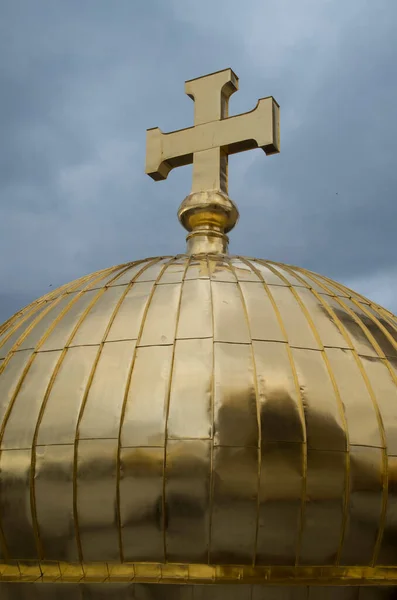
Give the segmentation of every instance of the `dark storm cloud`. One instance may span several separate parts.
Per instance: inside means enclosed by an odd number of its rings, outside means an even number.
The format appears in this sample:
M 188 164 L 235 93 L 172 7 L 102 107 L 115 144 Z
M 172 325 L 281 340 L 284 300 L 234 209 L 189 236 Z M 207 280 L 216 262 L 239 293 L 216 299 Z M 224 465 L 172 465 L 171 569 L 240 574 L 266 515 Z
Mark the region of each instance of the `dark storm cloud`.
M 396 266 L 396 242 L 397 204 L 393 199 L 397 191 L 397 171 L 393 166 L 397 153 L 397 78 L 394 73 L 397 50 L 393 26 L 397 12 L 390 4 L 391 14 L 360 13 L 349 34 L 342 38 L 316 86 L 315 93 L 307 97 L 299 112 L 300 124 L 283 136 L 282 160 L 275 160 L 261 169 L 258 158 L 249 173 L 258 199 L 253 208 L 257 217 L 253 223 L 260 223 L 260 210 L 264 216 L 262 222 L 269 253 L 274 258 L 304 265 L 314 270 L 323 271 L 336 278 L 356 278 L 377 269 Z M 280 88 L 281 102 L 288 114 L 297 96 L 299 104 L 299 90 L 291 96 L 287 87 Z M 260 203 L 260 190 L 268 185 L 279 201 L 266 207 L 266 194 Z M 301 54 L 302 63 L 310 66 L 310 53 L 316 50 L 309 45 Z M 261 250 L 261 243 L 251 242 L 254 255 Z M 277 222 L 278 236 L 273 234 Z
M 57 285 L 91 271 L 146 256 L 183 251 L 185 236 L 174 215 L 190 185 L 190 167 L 172 172 L 166 182 L 156 184 L 144 175 L 146 127 L 160 126 L 165 132 L 191 125 L 194 105 L 183 93 L 183 80 L 230 66 L 240 75 L 240 90 L 231 100 L 232 114 L 252 109 L 259 97 L 273 94 L 282 106 L 282 154 L 268 159 L 259 151 L 231 158 L 230 193 L 240 206 L 241 222 L 231 236 L 231 251 L 302 265 L 343 281 L 397 311 L 396 219 L 397 215 L 396 191 L 397 81 L 395 74 L 397 5 L 392 0 L 375 3 L 352 0 L 341 10 L 339 1 L 319 2 L 313 0 L 268 2 L 252 0 L 245 9 L 242 3 L 181 0 L 109 3 L 103 0 L 70 1 L 43 0 L 39 3 L 11 0 L 0 5 L 0 252 L 0 322 L 24 304 Z

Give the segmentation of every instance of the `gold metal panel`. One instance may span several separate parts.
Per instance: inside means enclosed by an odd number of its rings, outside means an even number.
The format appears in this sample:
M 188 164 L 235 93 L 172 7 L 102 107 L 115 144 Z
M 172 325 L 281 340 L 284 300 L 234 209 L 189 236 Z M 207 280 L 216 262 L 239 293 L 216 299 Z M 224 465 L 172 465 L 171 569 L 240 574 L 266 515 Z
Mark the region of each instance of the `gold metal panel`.
M 21 336 L 33 322 L 37 318 L 42 314 L 44 310 L 49 308 L 50 303 L 44 303 L 43 305 L 36 307 L 40 310 L 36 310 L 32 313 L 24 320 L 25 315 L 24 315 L 9 327 L 5 331 L 0 338 L 0 358 L 5 358 L 8 353 Z
M 77 298 L 77 294 L 69 294 L 65 296 L 58 302 L 45 314 L 42 317 L 34 326 L 22 342 L 18 347 L 19 350 L 24 350 L 28 348 L 36 348 L 42 337 L 46 334 L 50 327 L 54 325 L 62 312 Z M 63 347 L 60 345 L 57 350 Z
M 74 282 L 77 286 L 73 288 L 73 291 L 78 292 L 85 290 L 89 287 L 102 287 L 101 283 L 108 280 L 108 276 L 112 277 L 114 273 L 118 272 L 118 266 L 104 269 L 83 277 L 79 279 Z
M 361 596 L 371 598 L 388 598 L 395 586 L 396 574 L 392 568 L 355 566 L 351 567 L 327 566 L 281 566 L 217 565 L 162 563 L 127 562 L 122 564 L 108 563 L 89 563 L 77 564 L 41 562 L 39 566 L 43 573 L 42 577 L 37 578 L 37 565 L 29 566 L 29 561 L 19 561 L 12 564 L 1 563 L 2 583 L 13 582 L 14 590 L 26 582 L 36 584 L 42 588 L 56 590 L 58 586 L 68 589 L 78 582 L 83 589 L 91 589 L 91 585 L 100 585 L 101 589 L 124 588 L 123 584 L 130 582 L 134 589 L 151 585 L 154 589 L 153 594 L 161 595 L 178 586 L 182 587 L 181 593 L 202 584 L 210 588 L 215 583 L 220 592 L 220 598 L 224 598 L 224 590 L 227 585 L 231 593 L 238 595 L 238 590 L 244 588 L 252 589 L 250 584 L 254 583 L 268 589 L 278 585 L 285 590 L 302 589 L 309 584 L 309 594 L 312 587 L 326 590 L 329 585 L 333 591 L 340 590 L 342 600 L 346 597 L 344 590 L 358 589 Z M 108 572 L 108 579 L 103 579 Z
M 129 285 L 137 276 L 142 270 L 143 273 L 146 269 L 157 261 L 156 259 L 146 259 L 148 260 L 140 261 L 135 263 L 131 263 L 130 267 L 122 272 L 112 281 L 108 282 L 108 287 L 118 286 L 123 285 Z
M 180 302 L 181 288 L 181 284 L 156 285 L 153 295 L 150 302 L 139 345 L 142 346 L 150 346 L 172 344 L 175 338 L 176 323 L 178 308 Z
M 175 347 L 174 363 L 171 386 L 167 427 L 167 434 L 169 438 L 185 439 L 190 438 L 210 438 L 212 431 L 212 415 L 213 339 L 191 339 L 189 340 L 177 340 Z
M 41 299 L 33 304 L 29 305 L 24 309 L 18 313 L 17 313 L 4 322 L 0 324 L 0 349 L 4 342 L 5 338 L 10 335 L 12 331 L 17 329 L 26 322 L 25 320 L 30 317 L 31 321 L 37 316 L 37 308 L 44 308 L 47 304 Z
M 81 543 L 82 554 L 85 561 L 120 561 L 120 554 L 118 524 L 118 517 L 116 509 L 117 456 L 118 440 L 79 440 L 78 444 L 77 469 L 77 497 L 76 501 L 78 525 Z
M 217 342 L 230 342 L 244 344 L 249 344 L 251 340 L 241 294 L 237 283 L 234 284 L 215 281 L 211 283 L 213 302 L 214 334 L 214 340 Z
M 247 262 L 237 257 L 229 257 L 230 264 L 238 281 L 243 282 L 260 282 L 261 280 L 257 273 L 255 271 Z
M 134 339 L 138 338 L 145 312 L 146 307 L 151 295 L 154 284 L 154 282 L 145 282 L 141 283 L 134 283 L 123 299 L 117 311 L 105 341 L 110 341 Z
M 252 564 L 255 552 L 257 513 L 258 474 L 258 448 L 214 447 L 213 452 L 213 488 L 210 549 L 210 562 L 220 564 Z
M 363 445 L 377 447 L 382 447 L 382 440 L 374 404 L 358 364 L 351 350 L 327 348 L 325 352 L 329 361 L 333 376 L 342 401 L 344 406 L 350 443 L 353 445 Z
M 325 288 L 324 293 L 328 293 L 328 291 L 333 295 L 342 299 L 351 297 L 352 294 L 367 302 L 367 300 L 362 296 L 353 292 L 344 286 L 336 283 L 331 280 L 320 275 L 316 274 L 314 278 Z M 310 277 L 313 277 L 312 273 L 310 273 Z
M 124 418 L 121 430 L 121 444 L 128 447 L 137 446 L 164 446 L 167 409 L 168 405 L 169 385 L 171 371 L 173 346 L 152 346 L 137 349 L 135 362 L 125 408 Z
M 83 346 L 68 349 L 61 363 L 47 399 L 43 413 L 38 428 L 37 445 L 64 444 L 74 444 L 78 416 L 92 370 L 99 350 L 99 346 Z
M 333 450 L 346 451 L 348 444 L 343 405 L 332 383 L 325 359 L 324 352 L 293 348 L 292 354 L 297 374 L 304 410 L 308 447 L 320 450 Z
M 77 299 L 67 310 L 62 316 L 46 339 L 41 347 L 43 351 L 62 349 L 68 342 L 75 328 L 88 309 L 90 305 L 97 297 L 101 292 L 93 290 L 88 292 L 83 292 Z
M 10 322 L 7 326 L 7 322 L 0 325 L 0 332 L 2 332 L 0 336 L 0 347 L 1 355 L 4 356 L 2 349 L 2 344 L 3 344 L 6 337 L 10 335 L 12 328 L 11 321 L 10 319 Z M 23 315 L 21 315 L 20 319 L 16 320 L 15 323 L 18 324 L 23 320 Z
M 187 556 L 193 562 L 206 563 L 208 559 L 209 541 L 209 511 L 211 464 L 211 440 L 168 440 L 166 454 L 165 489 L 165 496 L 167 511 L 166 556 L 168 561 L 184 563 Z
M 278 274 L 279 274 L 282 279 L 285 280 L 286 284 L 295 287 L 307 287 L 307 284 L 298 277 L 294 277 L 292 269 L 284 268 L 284 266 L 278 263 L 269 262 L 269 268 L 273 270 Z
M 85 564 L 84 571 L 84 575 L 87 582 L 101 582 L 90 584 L 99 587 L 103 587 L 103 583 L 109 583 L 109 568 L 107 562 L 90 562 Z
M 124 561 L 164 561 L 165 557 L 164 550 L 164 513 L 163 492 L 164 448 L 152 448 L 122 448 L 120 458 L 120 520 L 123 557 Z
M 267 262 L 256 259 L 252 259 L 247 262 L 258 272 L 261 279 L 268 285 L 285 286 L 289 286 L 288 282 L 280 276 L 277 272 L 272 270 Z
M 348 289 L 343 286 L 338 285 L 331 280 L 324 277 L 316 273 L 299 268 L 294 268 L 299 278 L 304 280 L 307 284 L 311 288 L 320 293 L 333 296 L 340 297 L 349 297 L 350 293 Z
M 10 334 L 14 330 L 20 327 L 23 323 L 24 326 L 29 318 L 30 323 L 42 310 L 50 305 L 54 299 L 58 298 L 64 294 L 67 286 L 62 286 L 51 293 L 43 295 L 42 297 L 36 299 L 30 304 L 25 306 L 7 319 L 7 320 L 0 324 L 0 344 L 4 339 L 4 337 Z
M 208 261 L 206 254 L 201 256 L 194 256 L 190 257 L 189 264 L 186 271 L 185 277 L 185 281 L 189 280 L 202 279 L 208 279 L 209 277 Z
M 35 464 L 34 487 L 36 514 L 44 560 L 78 562 L 79 558 L 73 516 L 73 482 L 74 460 L 74 444 L 62 444 L 58 445 L 37 446 L 35 450 Z
M 344 511 L 345 491 L 348 484 L 347 480 L 346 465 L 347 457 L 345 452 L 316 450 L 308 449 L 307 456 L 307 470 L 305 494 L 305 502 L 302 527 L 302 535 L 300 543 L 299 564 L 315 565 L 320 564 L 335 564 L 342 539 L 344 520 Z
M 350 288 L 346 288 L 347 294 L 350 299 L 355 301 L 359 303 L 361 306 L 365 306 L 367 308 L 372 305 L 376 306 L 378 309 L 379 307 L 378 305 L 367 298 L 363 296 L 357 292 L 349 289 Z
M 86 580 L 86 570 L 87 566 L 82 563 L 58 563 L 60 572 L 61 572 L 61 576 L 62 580 L 70 581 L 74 582 L 79 581 Z
M 2 423 L 10 402 L 16 390 L 19 381 L 28 362 L 32 355 L 32 351 L 28 350 L 26 351 L 21 351 L 14 354 L 8 362 L 4 366 L 3 370 L 0 374 L 0 423 Z
M 7 550 L 11 557 L 17 557 L 21 560 L 38 558 L 36 541 L 33 530 L 30 491 L 31 469 L 31 450 L 8 450 L 0 452 L 0 506 L 1 524 Z
M 374 317 L 386 331 L 390 334 L 391 338 L 397 341 L 397 324 L 395 320 L 389 315 L 385 312 L 381 312 L 373 307 L 365 304 L 365 311 Z
M 135 348 L 136 341 L 122 341 L 118 342 L 111 342 L 104 344 L 85 403 L 79 426 L 79 439 L 118 438 L 121 414 L 128 378 Z
M 256 564 L 261 565 L 291 565 L 295 565 L 301 518 L 302 496 L 304 481 L 305 456 L 302 443 L 282 443 L 263 443 L 260 452 L 261 465 L 260 470 L 258 517 L 256 552 Z
M 289 274 L 290 273 L 294 272 L 296 277 L 299 281 L 301 285 L 305 285 L 312 290 L 318 293 L 334 296 L 338 295 L 338 290 L 332 289 L 327 285 L 316 275 L 310 272 L 305 272 L 299 268 L 297 269 L 294 267 L 285 267 Z M 293 287 L 297 287 L 295 283 Z
M 384 360 L 365 357 L 361 357 L 361 361 L 367 375 L 377 403 L 385 432 L 387 450 L 389 455 L 397 456 L 397 386 Z
M 110 270 L 107 276 L 99 279 L 97 278 L 83 289 L 90 290 L 95 289 L 102 288 L 113 285 L 118 285 L 117 281 L 120 276 L 125 272 L 127 265 L 120 265 L 120 266 Z
M 361 308 L 369 309 L 372 305 L 378 309 L 380 307 L 367 298 L 363 296 L 357 292 L 350 289 L 343 285 L 323 277 L 320 279 L 324 280 L 326 287 L 335 290 L 335 295 L 345 306 L 353 304 L 357 304 Z
M 285 337 L 282 331 L 275 311 L 272 303 L 262 283 L 255 283 L 242 281 L 240 285 L 246 307 L 250 331 L 253 340 L 264 340 L 286 342 Z
M 157 284 L 161 285 L 162 284 L 181 283 L 184 278 L 184 273 L 185 273 L 188 260 L 185 256 L 181 256 L 172 262 L 168 264 L 163 272 L 158 279 Z
M 390 311 L 385 308 L 375 304 L 376 303 L 372 303 L 374 308 L 376 308 L 377 312 L 380 314 L 392 323 L 393 323 L 395 328 L 397 328 L 397 316 L 395 315 Z
M 333 298 L 329 296 L 323 296 L 325 301 L 328 303 L 345 329 L 352 343 L 352 345 L 359 355 L 364 356 L 371 356 L 375 357 L 379 356 L 373 345 L 363 329 L 351 313 L 346 310 L 343 305 L 341 299 Z
M 256 369 L 261 435 L 262 443 L 273 442 L 302 442 L 305 438 L 305 427 L 298 385 L 294 375 L 287 345 L 276 342 L 270 342 L 254 341 L 252 345 Z
M 170 257 L 166 257 L 148 265 L 138 276 L 135 281 L 139 282 L 156 281 L 160 275 L 165 265 L 170 262 Z
M 126 290 L 126 286 L 119 286 L 105 289 L 104 293 L 99 296 L 78 328 L 72 339 L 68 345 L 75 346 L 93 344 L 97 344 L 101 343 L 117 304 Z
M 22 575 L 20 565 L 20 561 L 15 560 L 11 562 L 5 561 L 1 563 L 1 570 L 0 572 L 2 581 L 7 581 L 16 582 L 22 580 Z
M 209 279 L 197 279 L 195 280 L 189 280 L 184 282 L 182 292 L 179 316 L 176 335 L 177 339 L 204 338 L 213 336 L 212 311 L 211 288 Z
M 349 515 L 340 562 L 341 565 L 369 565 L 373 558 L 376 545 L 382 508 L 382 453 L 380 449 L 361 446 L 350 447 L 350 487 L 348 511 Z
M 347 297 L 347 294 L 340 290 L 336 287 L 331 285 L 325 280 L 317 274 L 299 268 L 293 267 L 288 267 L 284 266 L 289 273 L 293 271 L 298 279 L 311 289 L 318 293 L 326 295 L 335 296 L 342 296 Z
M 342 334 L 338 326 L 336 321 L 327 310 L 327 302 L 322 303 L 311 291 L 303 288 L 297 288 L 296 292 L 302 302 L 310 314 L 310 317 L 323 345 L 327 347 L 346 348 L 350 348 L 353 346 L 348 343 Z
M 30 349 L 35 348 L 37 344 L 50 326 L 51 326 L 59 315 L 72 300 L 75 295 L 67 295 L 58 302 L 51 305 L 47 305 L 48 312 L 44 313 L 40 311 L 40 317 L 38 314 L 38 320 L 30 331 L 26 336 L 17 347 L 18 350 Z M 2 356 L 6 355 L 18 341 L 22 334 L 28 330 L 28 323 L 25 323 L 23 330 L 17 330 L 5 343 L 2 349 Z
M 85 565 L 82 563 L 62 563 L 58 563 L 60 570 L 61 578 L 69 581 L 76 582 L 82 581 L 86 577 L 85 572 Z
M 214 349 L 214 434 L 214 444 L 222 446 L 258 446 L 259 434 L 256 390 L 252 349 L 250 345 L 232 344 L 220 344 L 216 343 Z
M 61 351 L 54 352 L 38 353 L 32 363 L 24 379 L 12 406 L 8 419 L 5 423 L 4 434 L 1 443 L 1 448 L 6 449 L 14 449 L 31 448 L 33 442 L 33 438 L 39 414 L 44 400 L 46 391 L 52 377 L 53 373 L 61 354 Z
M 321 349 L 316 339 L 308 321 L 301 307 L 291 291 L 289 287 L 269 286 L 269 289 L 275 301 L 286 332 L 289 344 L 294 347 L 313 349 Z
M 388 338 L 376 321 L 358 304 L 349 299 L 344 299 L 343 304 L 355 314 L 360 320 L 373 337 L 386 356 L 393 357 L 397 357 L 397 343 L 394 345 Z
M 397 359 L 390 357 L 392 358 L 385 359 L 387 360 L 392 372 L 394 372 L 394 373 L 397 379 Z
M 42 573 L 39 561 L 37 560 L 18 560 L 17 564 L 19 569 L 22 581 L 27 581 L 33 578 L 38 579 L 42 577 Z
M 236 277 L 231 267 L 230 260 L 227 258 L 229 257 L 213 255 L 208 257 L 208 261 L 210 272 L 210 278 L 214 281 L 218 281 L 236 283 Z
M 388 456 L 388 493 L 385 520 L 385 524 L 383 537 L 381 543 L 380 551 L 376 561 L 377 565 L 396 565 L 397 559 L 397 456 Z

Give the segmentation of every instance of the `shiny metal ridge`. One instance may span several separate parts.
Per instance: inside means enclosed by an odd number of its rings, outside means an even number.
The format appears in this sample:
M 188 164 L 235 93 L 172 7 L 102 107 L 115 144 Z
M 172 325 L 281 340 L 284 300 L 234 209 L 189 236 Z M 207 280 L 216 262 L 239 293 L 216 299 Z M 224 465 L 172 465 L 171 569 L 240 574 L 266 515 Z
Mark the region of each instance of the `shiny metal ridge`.
M 202 232 L 197 254 L 190 239 L 187 254 L 144 259 L 87 275 L 38 299 L 0 326 L 0 595 L 2 599 L 61 598 L 75 599 L 166 598 L 182 600 L 223 599 L 229 595 L 237 600 L 311 600 L 326 596 L 349 600 L 392 597 L 397 578 L 397 318 L 388 311 L 337 282 L 301 268 L 258 259 L 200 250 L 213 242 L 211 224 L 207 223 L 207 239 Z M 202 215 L 213 214 L 213 205 L 206 211 L 194 207 L 198 230 L 203 232 Z

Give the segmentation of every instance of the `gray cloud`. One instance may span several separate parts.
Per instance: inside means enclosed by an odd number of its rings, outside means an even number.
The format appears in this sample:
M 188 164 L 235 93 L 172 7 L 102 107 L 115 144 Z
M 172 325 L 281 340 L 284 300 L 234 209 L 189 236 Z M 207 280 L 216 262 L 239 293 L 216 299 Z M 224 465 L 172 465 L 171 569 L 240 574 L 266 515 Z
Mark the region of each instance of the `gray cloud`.
M 145 129 L 156 125 L 167 131 L 191 125 L 194 105 L 183 93 L 183 80 L 230 66 L 240 75 L 240 91 L 231 99 L 231 113 L 249 111 L 260 97 L 273 94 L 282 106 L 282 153 L 267 159 L 259 150 L 230 159 L 230 194 L 240 207 L 241 221 L 231 235 L 231 251 L 300 265 L 340 280 L 397 312 L 396 198 L 397 80 L 395 74 L 397 5 L 391 0 L 374 3 L 352 0 L 342 8 L 338 1 L 251 0 L 245 7 L 238 1 L 185 0 L 108 3 L 104 0 L 70 1 L 42 0 L 39 4 L 12 0 L 0 6 L 0 254 L 0 322 L 26 303 L 55 286 L 94 270 L 146 256 L 182 252 L 185 234 L 175 218 L 176 209 L 189 190 L 191 168 L 173 171 L 166 182 L 156 184 L 144 175 Z

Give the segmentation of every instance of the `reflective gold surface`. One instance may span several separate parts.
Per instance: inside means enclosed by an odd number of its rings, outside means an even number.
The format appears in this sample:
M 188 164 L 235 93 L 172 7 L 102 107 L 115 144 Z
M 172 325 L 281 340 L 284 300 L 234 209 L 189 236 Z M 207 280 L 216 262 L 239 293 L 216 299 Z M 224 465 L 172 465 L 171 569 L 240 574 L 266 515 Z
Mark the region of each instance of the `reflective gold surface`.
M 326 584 L 393 583 L 397 576 L 397 319 L 393 314 L 339 284 L 305 270 L 256 259 L 222 255 L 183 255 L 150 259 L 98 272 L 58 289 L 19 312 L 0 329 L 0 508 L 1 540 L 0 581 L 183 581 L 195 583 L 216 581 Z
M 83 598 L 199 600 L 316 600 L 324 597 L 337 600 L 379 600 L 393 598 L 397 574 L 397 318 L 388 311 L 335 282 L 297 267 L 227 255 L 228 233 L 238 221 L 238 210 L 228 195 L 228 154 L 261 147 L 268 155 L 279 152 L 279 106 L 272 97 L 259 100 L 254 111 L 229 118 L 228 99 L 238 88 L 238 77 L 229 69 L 186 82 L 185 91 L 195 102 L 194 127 L 164 135 L 158 128 L 147 131 L 147 172 L 154 180 L 165 179 L 172 168 L 193 163 L 193 188 L 178 210 L 178 218 L 187 230 L 187 254 L 147 259 L 100 271 L 59 288 L 19 312 L 0 328 L 0 599 Z
M 280 148 L 279 119 L 279 106 L 273 97 L 261 98 L 254 109 L 247 113 L 229 117 L 228 110 L 229 97 L 238 89 L 238 78 L 230 68 L 185 82 L 185 92 L 194 102 L 194 126 L 189 128 L 164 134 L 158 127 L 147 130 L 146 173 L 156 181 L 166 179 L 171 169 L 193 163 L 193 175 L 191 193 L 182 203 L 178 212 L 179 221 L 190 232 L 187 238 L 187 254 L 227 252 L 228 243 L 227 232 L 233 228 L 238 219 L 238 210 L 228 195 L 228 155 L 261 147 L 267 155 L 278 153 Z

